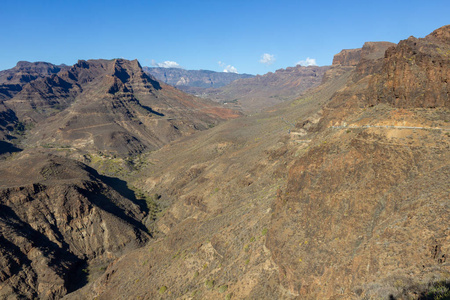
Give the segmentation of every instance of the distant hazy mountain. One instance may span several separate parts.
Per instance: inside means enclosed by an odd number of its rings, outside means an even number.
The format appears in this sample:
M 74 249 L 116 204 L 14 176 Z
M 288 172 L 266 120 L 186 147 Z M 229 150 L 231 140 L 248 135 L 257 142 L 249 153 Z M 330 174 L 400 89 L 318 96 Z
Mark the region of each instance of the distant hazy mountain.
M 188 70 L 177 68 L 146 67 L 143 67 L 144 71 L 152 75 L 157 79 L 165 83 L 176 87 L 184 91 L 192 92 L 196 90 L 191 88 L 218 88 L 226 85 L 237 79 L 248 78 L 254 77 L 254 75 L 248 74 L 242 74 L 223 72 L 218 72 L 206 70 Z
M 318 86 L 321 82 L 324 74 L 330 67 L 326 66 L 321 67 L 315 66 L 304 67 L 299 65 L 295 67 L 289 67 L 285 69 L 280 69 L 273 73 L 272 72 L 262 75 L 258 75 L 252 78 L 241 79 L 233 82 L 226 86 L 197 92 L 195 95 L 211 99 L 215 101 L 232 105 L 248 112 L 258 111 L 285 101 L 297 98 L 304 93 L 307 89 Z

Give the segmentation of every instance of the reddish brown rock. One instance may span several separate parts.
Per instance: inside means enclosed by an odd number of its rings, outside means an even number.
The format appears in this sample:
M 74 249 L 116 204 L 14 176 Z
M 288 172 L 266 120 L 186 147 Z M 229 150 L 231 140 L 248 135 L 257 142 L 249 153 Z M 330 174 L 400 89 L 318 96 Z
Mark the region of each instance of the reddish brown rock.
M 138 247 L 148 240 L 149 236 L 141 222 L 145 215 L 139 206 L 123 196 L 100 179 L 101 177 L 95 171 L 80 163 L 58 157 L 39 154 L 21 154 L 0 165 L 0 197 L 0 298 L 16 297 L 48 299 L 57 299 L 83 284 L 88 274 L 87 264 L 99 265 L 106 264 L 126 250 Z
M 400 42 L 396 47 L 389 48 L 383 61 L 381 72 L 373 77 L 370 83 L 368 98 L 368 102 L 372 105 L 379 103 L 387 103 L 396 107 L 410 107 L 423 108 L 450 107 L 450 64 L 450 24 L 438 29 L 426 37 L 417 39 L 414 36 Z
M 237 117 L 241 114 L 225 108 L 211 101 L 194 97 L 165 84 L 161 84 L 143 71 L 137 60 L 131 61 L 120 59 L 98 60 L 80 61 L 69 69 L 47 76 L 39 77 L 25 84 L 19 92 L 3 102 L 4 106 L 14 112 L 20 122 L 30 124 L 38 124 L 25 144 L 44 145 L 54 144 L 58 146 L 71 147 L 91 151 L 103 151 L 121 155 L 141 153 L 146 150 L 154 150 L 176 139 L 213 126 L 224 120 Z
M 332 64 L 334 66 L 338 65 L 345 66 L 356 66 L 358 63 L 361 57 L 361 48 L 357 48 L 359 49 L 345 49 L 343 50 L 339 53 L 334 56 Z

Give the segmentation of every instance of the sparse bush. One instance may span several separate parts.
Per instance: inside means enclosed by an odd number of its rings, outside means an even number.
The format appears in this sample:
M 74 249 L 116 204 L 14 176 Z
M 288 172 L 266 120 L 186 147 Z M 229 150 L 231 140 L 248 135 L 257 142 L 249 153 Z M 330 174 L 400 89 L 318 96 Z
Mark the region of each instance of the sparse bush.
M 265 236 L 267 234 L 268 230 L 269 229 L 265 228 L 262 230 L 262 235 Z
M 165 286 L 161 286 L 159 290 L 159 293 L 162 294 L 166 292 L 167 291 L 167 287 Z
M 224 293 L 226 290 L 227 292 L 228 286 L 229 285 L 223 285 L 219 287 L 219 291 L 220 293 Z
M 428 299 L 439 300 L 450 299 L 450 289 L 448 284 L 440 283 L 439 283 L 430 287 L 423 299 Z
M 205 283 L 205 287 L 208 289 L 212 289 L 214 287 L 215 283 L 215 281 L 213 280 L 207 280 Z

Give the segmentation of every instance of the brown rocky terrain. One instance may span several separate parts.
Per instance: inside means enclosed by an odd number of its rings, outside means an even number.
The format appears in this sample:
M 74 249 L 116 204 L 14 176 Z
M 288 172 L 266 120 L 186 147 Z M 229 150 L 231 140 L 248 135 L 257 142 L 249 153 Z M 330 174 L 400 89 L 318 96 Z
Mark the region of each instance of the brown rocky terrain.
M 238 117 L 237 113 L 209 101 L 196 98 L 156 81 L 144 73 L 138 61 L 114 60 L 100 60 L 80 61 L 71 68 L 49 76 L 37 78 L 24 85 L 21 91 L 12 98 L 4 101 L 3 105 L 15 114 L 21 123 L 35 125 L 24 145 L 28 146 L 32 145 L 61 148 L 67 147 L 91 151 L 104 151 L 121 155 L 141 152 L 147 149 L 153 150 L 175 139 L 209 127 L 229 118 Z
M 14 68 L 6 70 L 0 71 L 0 100 L 3 100 L 11 98 L 16 94 L 21 91 L 22 87 L 28 83 L 36 79 L 56 74 L 62 70 L 68 69 L 70 67 L 63 65 L 55 65 L 45 62 L 33 62 L 20 61 Z
M 446 293 L 450 276 L 448 226 L 450 211 L 448 204 L 450 189 L 449 181 L 450 115 L 447 107 L 417 107 L 418 100 L 412 99 L 408 107 L 398 107 L 393 103 L 370 103 L 371 79 L 383 76 L 391 48 L 384 57 L 367 49 L 366 57 L 355 66 L 333 66 L 326 74 L 323 84 L 295 101 L 280 105 L 264 113 L 231 121 L 199 134 L 166 146 L 145 157 L 151 164 L 129 177 L 130 182 L 151 194 L 160 194 L 159 204 L 165 207 L 155 226 L 156 238 L 145 247 L 131 252 L 115 261 L 98 280 L 67 296 L 68 299 L 89 298 L 106 299 L 113 297 L 149 299 L 418 299 Z
M 387 53 L 382 65 L 382 71 L 371 79 L 369 90 L 370 104 L 384 103 L 388 103 L 396 107 L 435 108 L 440 107 L 450 108 L 450 101 L 449 97 L 450 89 L 450 85 L 448 82 L 450 78 L 450 40 L 449 25 L 436 30 L 424 38 L 418 39 L 414 37 L 409 38 L 400 42 L 397 47 L 391 47 Z
M 26 84 L 39 78 L 43 78 L 57 73 L 64 69 L 68 69 L 68 67 L 64 65 L 59 65 L 59 66 L 44 62 L 37 62 L 33 63 L 24 61 L 21 61 L 12 69 L 0 71 L 0 140 L 7 140 L 12 138 L 9 133 L 13 131 L 19 125 L 19 120 L 16 115 L 15 112 L 3 103 L 4 101 L 12 98 L 20 92 Z M 0 154 L 5 151 L 0 150 Z
M 370 299 L 393 297 L 403 299 L 417 299 L 428 284 L 448 280 L 450 269 L 446 259 L 450 245 L 446 224 L 449 220 L 448 200 L 450 195 L 449 176 L 449 113 L 447 105 L 449 94 L 445 76 L 449 59 L 436 54 L 433 49 L 440 47 L 448 49 L 449 43 L 433 37 L 448 34 L 450 27 L 446 26 L 419 40 L 412 37 L 388 49 L 382 60 L 375 56 L 360 60 L 350 84 L 333 96 L 331 101 L 324 108 L 324 114 L 317 126 L 308 128 L 310 132 L 317 132 L 316 140 L 321 142 L 311 146 L 302 157 L 298 158 L 290 169 L 285 191 L 274 205 L 275 211 L 267 245 L 274 253 L 274 258 L 280 267 L 280 276 L 285 278 L 283 286 L 302 299 L 332 298 L 337 299 L 361 298 Z M 405 48 L 416 43 L 417 50 L 411 50 L 412 55 L 428 58 L 410 69 L 413 57 L 401 54 Z M 428 87 L 439 86 L 433 93 L 433 105 L 429 105 Z M 386 77 L 399 85 L 387 90 L 390 84 Z M 424 87 L 418 96 L 416 83 Z M 299 123 L 298 127 L 303 131 L 308 123 Z M 391 94 L 404 101 L 393 101 Z M 444 74 L 437 77 L 433 74 Z
M 0 204 L 1 208 L 0 217 L 0 299 L 24 298 L 57 299 L 80 285 L 99 268 L 104 268 L 110 261 L 126 251 L 140 246 L 148 240 L 147 229 L 141 224 L 146 214 L 140 207 L 116 191 L 118 184 L 114 188 L 105 183 L 105 179 L 94 170 L 80 163 L 51 155 L 26 152 L 2 162 L 0 166 Z M 88 263 L 92 269 L 87 268 Z
M 227 106 L 241 109 L 247 113 L 253 113 L 286 101 L 295 99 L 299 97 L 307 90 L 317 86 L 321 83 L 323 75 L 330 68 L 326 66 L 322 67 L 313 66 L 303 67 L 298 65 L 295 67 L 289 67 L 285 69 L 280 69 L 273 73 L 270 72 L 264 75 L 257 75 L 256 77 L 236 80 L 228 85 L 217 89 L 208 89 L 195 94 L 198 96 L 208 98 L 221 103 L 226 103 Z
M 334 56 L 333 60 L 332 65 L 351 66 L 355 66 L 359 63 L 361 56 L 361 48 L 357 48 L 359 49 L 345 49 L 343 50 L 339 53 Z
M 164 119 L 171 111 L 165 97 L 161 105 L 154 98 L 166 87 L 156 81 L 145 81 L 153 87 L 146 88 L 135 62 L 81 61 L 76 86 L 67 89 L 75 101 L 58 113 L 47 116 L 32 129 L 25 132 L 24 151 L 5 158 L 0 164 L 2 203 L 0 261 L 2 267 L 0 291 L 6 297 L 84 299 L 429 299 L 450 296 L 449 230 L 450 210 L 450 136 L 447 77 L 450 26 L 444 26 L 422 39 L 410 38 L 397 44 L 367 42 L 355 56 L 339 54 L 335 64 L 321 76 L 321 84 L 292 101 L 285 101 L 264 112 L 227 121 L 207 130 L 184 136 L 155 150 L 137 155 L 126 146 L 122 153 L 133 153 L 133 169 L 122 170 L 109 168 L 107 173 L 121 178 L 107 177 L 80 163 L 59 156 L 76 157 L 96 167 L 100 166 L 95 156 L 72 155 L 75 149 L 111 151 L 125 146 L 119 142 L 115 148 L 99 148 L 90 134 L 69 139 L 81 143 L 33 148 L 38 142 L 33 135 L 38 133 L 43 140 L 51 122 L 63 126 L 53 117 L 74 114 L 79 118 L 91 112 L 102 118 L 87 99 L 101 100 L 111 106 L 107 112 L 122 121 L 134 113 L 130 103 L 148 106 L 151 119 Z M 188 106 L 184 93 L 168 87 L 169 94 Z M 102 156 L 102 163 L 114 166 L 120 162 L 112 156 Z M 109 131 L 90 131 L 83 127 L 75 127 L 103 138 Z M 53 134 L 56 142 L 63 140 L 65 128 Z M 227 112 L 213 106 L 199 111 Z M 292 77 L 286 76 L 286 86 L 292 86 Z M 420 93 L 420 87 L 435 89 L 430 95 L 427 89 Z M 58 74 L 66 83 L 71 77 Z M 143 126 L 145 118 L 136 113 Z

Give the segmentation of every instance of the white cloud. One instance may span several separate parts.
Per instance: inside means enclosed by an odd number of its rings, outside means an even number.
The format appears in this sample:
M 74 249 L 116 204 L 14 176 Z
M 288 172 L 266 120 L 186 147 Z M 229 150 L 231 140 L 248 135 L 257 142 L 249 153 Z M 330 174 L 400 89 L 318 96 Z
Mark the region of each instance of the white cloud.
M 260 58 L 259 62 L 267 65 L 270 65 L 274 63 L 276 59 L 275 59 L 274 55 L 269 54 L 267 53 L 263 53 L 265 54 L 261 55 L 261 60 Z
M 218 65 L 223 68 L 224 68 L 223 72 L 230 73 L 238 73 L 237 69 L 233 66 L 229 65 L 225 65 L 227 64 L 221 61 L 218 61 Z
M 306 60 L 302 60 L 296 63 L 298 64 L 295 65 L 308 66 L 317 66 L 316 59 L 311 58 L 307 57 Z
M 156 67 L 167 68 L 182 68 L 177 62 L 173 61 L 166 61 L 159 63 L 158 63 L 153 60 L 152 61 L 152 65 Z
M 224 70 L 223 71 L 223 72 L 230 73 L 238 73 L 237 69 L 233 66 L 229 65 L 227 66 L 226 66 Z

